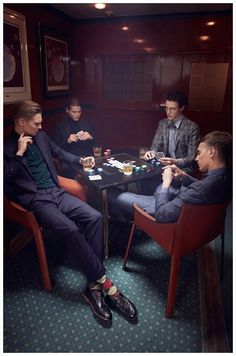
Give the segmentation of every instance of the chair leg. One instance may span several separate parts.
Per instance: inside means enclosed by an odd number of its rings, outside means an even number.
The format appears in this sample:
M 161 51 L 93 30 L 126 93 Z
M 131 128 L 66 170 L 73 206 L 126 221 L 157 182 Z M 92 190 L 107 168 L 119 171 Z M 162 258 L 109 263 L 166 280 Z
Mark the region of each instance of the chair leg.
M 225 236 L 223 232 L 221 235 L 221 260 L 220 275 L 220 280 L 223 280 L 224 274 L 224 253 L 225 251 L 224 252 L 225 243 L 224 245 L 225 240 Z
M 133 223 L 131 231 L 129 238 L 128 244 L 126 249 L 123 265 L 122 267 L 124 271 L 125 270 L 127 262 L 130 249 L 133 238 L 134 233 L 136 225 L 135 227 L 135 223 Z
M 44 289 L 47 291 L 51 291 L 52 289 L 52 287 L 48 269 L 48 267 L 46 255 L 44 245 L 42 234 L 40 230 L 35 230 L 34 233 L 35 242 L 37 250 L 38 257 L 39 261 L 41 274 L 43 282 Z
M 179 272 L 180 262 L 180 256 L 174 256 L 174 254 L 171 258 L 171 264 L 169 281 L 168 290 L 167 302 L 165 314 L 165 317 L 169 318 L 172 317 L 174 309 L 175 300 L 176 296 L 176 289 L 178 276 Z

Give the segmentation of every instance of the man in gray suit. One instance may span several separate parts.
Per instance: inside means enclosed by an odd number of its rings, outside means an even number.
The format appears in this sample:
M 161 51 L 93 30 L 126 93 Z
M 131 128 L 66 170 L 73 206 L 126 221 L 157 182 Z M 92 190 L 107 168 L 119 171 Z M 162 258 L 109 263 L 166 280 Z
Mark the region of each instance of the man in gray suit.
M 200 136 L 199 126 L 195 123 L 184 116 L 183 112 L 187 104 L 187 98 L 182 92 L 178 91 L 168 92 L 166 99 L 166 103 L 165 103 L 167 118 L 160 120 L 158 127 L 154 136 L 150 151 L 146 152 L 144 159 L 149 160 L 155 157 L 155 152 L 164 152 L 165 157 L 159 159 L 159 162 L 163 165 L 169 165 L 174 164 L 190 175 L 193 174 L 196 168 L 195 159 Z M 152 178 L 147 181 L 141 183 L 140 189 L 142 194 L 148 195 L 153 194 L 158 184 L 162 181 L 157 176 L 156 180 Z M 176 179 L 175 185 L 180 185 Z
M 150 150 L 146 153 L 144 158 L 148 160 L 154 158 L 154 151 L 159 152 L 164 152 L 165 157 L 160 159 L 160 163 L 167 165 L 174 164 L 191 174 L 194 170 L 194 162 L 200 137 L 199 126 L 195 123 L 184 116 L 183 112 L 187 104 L 187 99 L 183 93 L 178 91 L 167 93 L 166 100 L 166 110 L 167 118 L 160 121 L 153 140 Z

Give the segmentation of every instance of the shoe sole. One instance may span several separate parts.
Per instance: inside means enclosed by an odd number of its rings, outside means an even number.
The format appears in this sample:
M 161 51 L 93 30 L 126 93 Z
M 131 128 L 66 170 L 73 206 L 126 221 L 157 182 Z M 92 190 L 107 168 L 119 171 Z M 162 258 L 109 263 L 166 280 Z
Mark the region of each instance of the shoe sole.
M 89 299 L 84 295 L 83 296 L 87 304 L 89 304 L 91 308 L 93 313 L 100 319 L 102 319 L 102 320 L 107 322 L 111 322 L 111 319 L 107 319 L 102 317 L 102 316 L 97 313 Z

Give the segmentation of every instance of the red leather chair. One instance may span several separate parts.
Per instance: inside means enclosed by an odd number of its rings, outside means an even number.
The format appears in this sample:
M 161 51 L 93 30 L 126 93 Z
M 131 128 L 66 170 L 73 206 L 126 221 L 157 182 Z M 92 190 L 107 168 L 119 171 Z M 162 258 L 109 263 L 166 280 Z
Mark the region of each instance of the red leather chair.
M 160 223 L 156 222 L 155 218 L 145 212 L 134 203 L 134 208 L 135 212 L 134 217 L 134 221 L 127 246 L 123 265 L 123 269 L 125 270 L 132 241 L 135 229 L 137 228 L 142 230 L 161 246 L 171 257 L 171 264 L 169 280 L 167 302 L 165 314 L 166 317 L 171 317 L 173 313 L 175 301 L 177 281 L 181 259 L 181 257 L 201 247 L 217 237 L 217 236 L 221 235 L 221 256 L 222 262 L 221 266 L 223 266 L 224 243 L 224 227 L 227 203 L 222 204 L 212 205 L 184 205 L 181 210 L 180 215 L 177 221 L 173 223 Z
M 34 236 L 37 251 L 44 289 L 50 291 L 52 287 L 49 275 L 47 260 L 46 256 L 41 228 L 37 222 L 35 217 L 33 213 L 25 209 L 18 204 L 14 202 L 8 200 L 6 196 L 4 198 L 4 213 L 6 218 L 20 225 L 25 227 L 25 229 L 17 235 L 17 238 L 14 243 L 15 250 L 19 250 L 19 248 L 23 246 Z M 58 177 L 60 186 L 66 190 L 69 193 L 75 196 L 84 201 L 87 201 L 87 186 L 84 186 L 74 180 L 59 176 Z M 13 250 L 12 254 L 16 253 Z M 11 247 L 10 249 L 10 255 L 11 253 Z

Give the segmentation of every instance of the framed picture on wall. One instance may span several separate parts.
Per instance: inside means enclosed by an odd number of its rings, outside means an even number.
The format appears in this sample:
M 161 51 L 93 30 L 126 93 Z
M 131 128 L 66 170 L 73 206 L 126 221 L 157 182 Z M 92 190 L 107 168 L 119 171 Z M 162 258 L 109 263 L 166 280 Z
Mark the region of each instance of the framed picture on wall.
M 26 27 L 25 16 L 22 15 L 8 8 L 4 7 L 4 103 L 8 104 L 27 99 L 31 99 L 31 95 L 30 78 L 28 57 L 27 42 Z
M 39 25 L 40 49 L 41 64 L 42 84 L 43 82 L 44 95 L 47 97 L 62 95 L 67 95 L 70 93 L 69 76 L 69 63 L 70 59 L 69 54 L 69 42 L 67 36 L 52 29 Z

